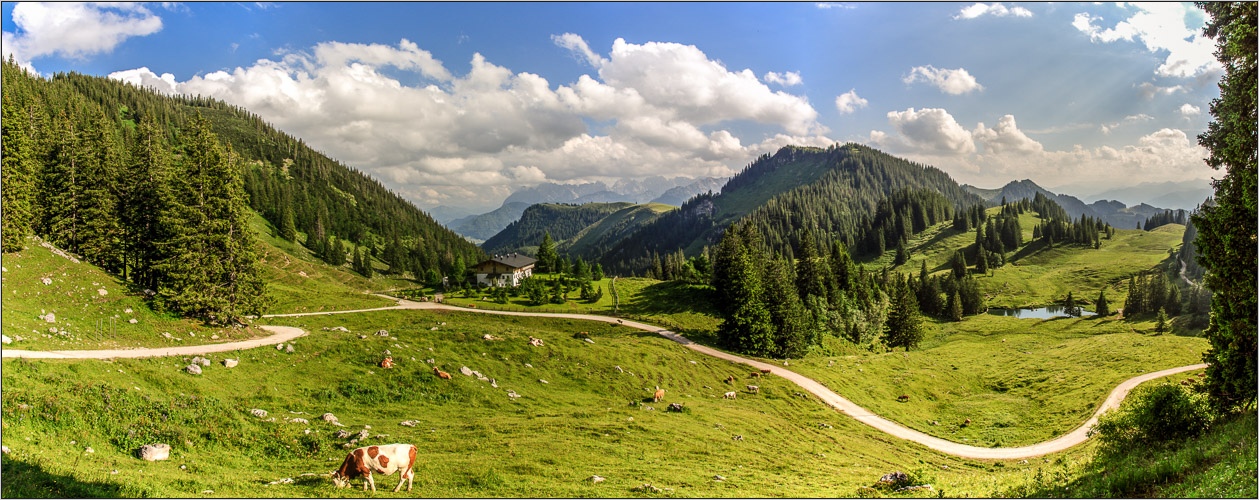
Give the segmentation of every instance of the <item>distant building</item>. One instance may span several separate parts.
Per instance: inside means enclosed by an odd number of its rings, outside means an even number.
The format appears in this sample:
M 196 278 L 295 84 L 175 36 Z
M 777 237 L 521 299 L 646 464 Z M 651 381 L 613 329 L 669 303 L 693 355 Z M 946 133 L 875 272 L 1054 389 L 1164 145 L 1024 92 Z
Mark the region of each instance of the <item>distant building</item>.
M 532 276 L 532 271 L 537 260 L 527 256 L 512 253 L 507 255 L 495 256 L 488 260 L 479 263 L 474 267 L 478 284 L 484 284 L 490 286 L 519 286 L 522 279 Z

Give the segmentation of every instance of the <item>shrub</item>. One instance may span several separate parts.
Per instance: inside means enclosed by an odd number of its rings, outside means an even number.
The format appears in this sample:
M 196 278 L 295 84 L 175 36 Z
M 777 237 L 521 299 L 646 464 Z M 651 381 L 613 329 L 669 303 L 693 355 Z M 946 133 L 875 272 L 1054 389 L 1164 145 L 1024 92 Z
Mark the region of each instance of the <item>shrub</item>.
M 1137 446 L 1161 445 L 1200 435 L 1208 428 L 1211 416 L 1205 401 L 1200 395 L 1191 393 L 1180 385 L 1165 383 L 1149 389 L 1139 391 L 1128 398 L 1119 409 L 1102 415 L 1095 427 L 1090 430 L 1090 435 L 1096 434 L 1104 452 L 1114 452 Z

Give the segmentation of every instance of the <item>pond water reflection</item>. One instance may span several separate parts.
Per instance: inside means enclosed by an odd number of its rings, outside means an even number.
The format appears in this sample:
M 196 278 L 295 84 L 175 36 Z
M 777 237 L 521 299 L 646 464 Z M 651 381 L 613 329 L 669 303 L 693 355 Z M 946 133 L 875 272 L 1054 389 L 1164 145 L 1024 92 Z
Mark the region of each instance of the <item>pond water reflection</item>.
M 1057 317 L 1069 317 L 1065 312 L 1065 307 L 1058 305 L 1036 308 L 1020 308 L 1016 309 L 1000 308 L 988 308 L 988 314 L 1003 316 L 1009 316 L 1024 319 L 1049 319 Z M 1082 309 L 1082 316 L 1094 316 L 1096 313 Z

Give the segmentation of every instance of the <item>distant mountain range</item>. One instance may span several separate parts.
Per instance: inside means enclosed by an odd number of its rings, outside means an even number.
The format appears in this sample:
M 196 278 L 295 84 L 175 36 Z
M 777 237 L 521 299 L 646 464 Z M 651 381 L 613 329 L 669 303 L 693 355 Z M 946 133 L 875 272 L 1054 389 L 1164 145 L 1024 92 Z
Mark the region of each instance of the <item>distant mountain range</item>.
M 546 183 L 520 189 L 510 195 L 498 209 L 483 214 L 449 218 L 445 223 L 453 231 L 475 241 L 486 241 L 520 218 L 527 207 L 534 204 L 547 203 L 583 204 L 588 203 L 617 203 L 626 202 L 634 204 L 658 203 L 666 205 L 678 206 L 698 194 L 719 190 L 727 178 L 707 178 L 695 179 L 678 177 L 670 179 L 659 175 L 642 179 L 623 179 L 610 186 L 602 182 L 575 184 Z
M 1103 199 L 1090 203 L 1086 203 L 1073 196 L 1052 192 L 1026 179 L 1019 181 L 1013 181 L 998 189 L 984 189 L 969 185 L 962 185 L 965 189 L 983 198 L 989 206 L 999 205 L 1003 198 L 1010 202 L 1026 198 L 1031 199 L 1038 192 L 1058 203 L 1073 218 L 1079 218 L 1082 214 L 1101 219 L 1117 229 L 1133 229 L 1153 215 L 1162 213 L 1170 209 L 1158 207 L 1143 203 L 1130 207 L 1123 202 Z

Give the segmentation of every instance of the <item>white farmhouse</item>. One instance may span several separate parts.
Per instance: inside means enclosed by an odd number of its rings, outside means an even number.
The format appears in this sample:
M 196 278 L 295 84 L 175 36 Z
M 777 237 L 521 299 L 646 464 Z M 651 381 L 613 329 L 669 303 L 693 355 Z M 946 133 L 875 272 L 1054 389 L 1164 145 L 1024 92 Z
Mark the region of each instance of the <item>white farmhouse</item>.
M 508 255 L 495 256 L 488 260 L 479 263 L 474 267 L 478 284 L 484 284 L 490 286 L 518 286 L 523 279 L 531 276 L 537 259 L 522 255 L 513 253 Z

